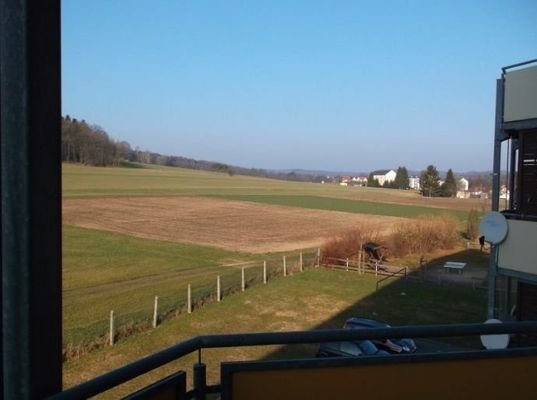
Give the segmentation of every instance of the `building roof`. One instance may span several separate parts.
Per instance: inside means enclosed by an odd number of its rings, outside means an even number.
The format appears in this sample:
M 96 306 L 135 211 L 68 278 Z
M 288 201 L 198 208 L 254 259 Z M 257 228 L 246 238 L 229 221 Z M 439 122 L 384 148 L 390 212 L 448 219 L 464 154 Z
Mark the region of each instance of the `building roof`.
M 376 175 L 385 175 L 391 171 L 393 170 L 388 169 L 386 170 L 378 170 L 371 172 L 371 174 Z

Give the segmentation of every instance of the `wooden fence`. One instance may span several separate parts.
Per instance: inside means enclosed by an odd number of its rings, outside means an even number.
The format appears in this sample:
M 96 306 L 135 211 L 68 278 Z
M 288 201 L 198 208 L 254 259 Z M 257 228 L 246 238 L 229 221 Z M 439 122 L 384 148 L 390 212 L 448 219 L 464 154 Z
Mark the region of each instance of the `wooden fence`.
M 408 273 L 408 267 L 404 266 L 393 266 L 377 261 L 361 261 L 361 258 L 355 259 L 346 258 L 346 259 L 327 257 L 323 257 L 321 265 L 326 268 L 333 269 L 340 269 L 348 271 L 354 271 L 362 274 L 366 273 L 373 274 L 376 276 L 385 276 L 389 277 L 398 276 L 402 276 L 406 277 Z

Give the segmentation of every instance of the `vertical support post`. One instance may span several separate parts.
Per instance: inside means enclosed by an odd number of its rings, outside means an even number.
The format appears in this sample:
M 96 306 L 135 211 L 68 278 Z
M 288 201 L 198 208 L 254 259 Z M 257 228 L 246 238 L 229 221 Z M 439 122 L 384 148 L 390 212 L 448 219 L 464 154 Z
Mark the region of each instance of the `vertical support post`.
M 217 276 L 217 302 L 220 302 L 221 300 L 221 281 L 220 276 Z
M 286 260 L 286 256 L 283 256 L 283 275 L 284 277 L 287 276 L 287 269 Z
M 192 312 L 192 305 L 191 288 L 191 284 L 188 284 L 187 293 L 187 310 L 188 314 L 191 314 Z
M 152 322 L 153 328 L 156 328 L 158 323 L 158 296 L 155 296 L 154 301 L 153 320 L 153 324 Z
M 114 320 L 114 312 L 112 309 L 110 312 L 110 316 L 109 335 L 109 342 L 110 346 L 113 346 L 114 344 L 115 333 Z
M 379 262 L 375 261 L 375 277 L 379 276 L 378 275 L 378 263 Z
M 0 305 L 3 317 L 0 321 L 0 398 L 13 399 L 46 398 L 60 392 L 62 388 L 61 200 L 61 97 L 60 0 L 27 1 L 1 0 L 0 5 L 0 148 L 0 266 L 1 274 Z
M 346 270 L 348 273 L 349 269 L 349 259 L 347 256 L 346 261 Z
M 495 125 L 494 148 L 492 187 L 492 211 L 498 211 L 499 207 L 500 182 L 501 164 L 501 142 L 507 138 L 502 128 L 503 118 L 503 108 L 504 90 L 503 79 L 498 79 L 496 87 L 496 112 Z M 498 249 L 496 245 L 491 245 L 488 275 L 488 285 L 487 318 L 494 318 L 494 311 L 495 305 L 497 265 Z
M 319 247 L 317 250 L 317 258 L 316 258 L 317 260 L 316 267 L 319 267 L 320 266 L 321 254 L 321 250 Z
M 509 195 L 508 204 L 508 208 L 512 210 L 516 201 L 517 201 L 515 191 L 515 178 L 517 166 L 517 159 L 516 154 L 519 147 L 519 140 L 514 138 L 510 138 L 511 143 L 510 166 L 510 168 L 507 188 Z
M 206 389 L 206 365 L 200 362 L 193 365 L 193 387 L 195 394 L 195 398 L 199 400 L 205 399 Z
M 303 272 L 303 254 L 304 253 L 300 252 L 299 262 L 300 272 Z
M 263 266 L 263 283 L 266 284 L 267 282 L 267 265 L 266 261 L 264 261 Z
M 512 305 L 511 296 L 512 277 L 507 277 L 505 280 L 506 287 L 505 288 L 505 303 L 504 307 L 506 315 L 511 316 L 511 303 Z
M 365 259 L 363 252 L 363 242 L 361 239 L 360 243 L 359 256 L 359 270 L 362 275 L 364 272 L 364 261 L 365 263 L 364 257 Z
M 245 269 L 243 266 L 241 269 L 241 291 L 245 291 Z

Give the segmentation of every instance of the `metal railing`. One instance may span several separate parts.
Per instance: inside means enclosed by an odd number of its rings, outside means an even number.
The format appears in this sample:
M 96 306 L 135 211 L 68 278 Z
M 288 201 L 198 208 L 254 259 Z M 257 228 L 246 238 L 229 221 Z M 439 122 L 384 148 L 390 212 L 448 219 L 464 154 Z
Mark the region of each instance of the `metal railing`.
M 70 399 L 83 399 L 97 395 L 177 359 L 198 351 L 198 364 L 201 364 L 201 349 L 235 347 L 296 344 L 373 339 L 413 337 L 422 338 L 461 336 L 508 333 L 512 334 L 529 333 L 537 333 L 537 320 L 526 322 L 511 322 L 500 324 L 462 324 L 413 326 L 371 329 L 342 329 L 264 333 L 227 334 L 223 335 L 204 335 L 195 337 L 148 356 L 76 386 L 50 397 L 51 400 Z M 209 386 L 211 392 L 218 391 L 218 385 Z M 195 386 L 193 391 L 189 392 L 191 397 L 197 393 Z
M 387 275 L 383 278 L 379 280 L 376 281 L 376 289 L 374 290 L 378 291 L 380 284 L 388 279 L 398 276 L 403 277 L 407 280 L 408 271 L 408 267 L 402 267 L 402 268 Z

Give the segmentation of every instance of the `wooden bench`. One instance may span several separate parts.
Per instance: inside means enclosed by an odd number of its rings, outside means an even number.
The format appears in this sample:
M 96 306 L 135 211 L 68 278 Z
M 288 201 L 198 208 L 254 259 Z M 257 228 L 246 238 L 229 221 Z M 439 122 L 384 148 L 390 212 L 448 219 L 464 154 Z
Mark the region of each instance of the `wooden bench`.
M 466 263 L 462 262 L 457 262 L 447 261 L 449 262 L 445 262 L 443 266 L 445 268 L 449 270 L 447 271 L 456 270 L 457 270 L 459 274 L 462 274 L 463 270 L 466 265 Z

